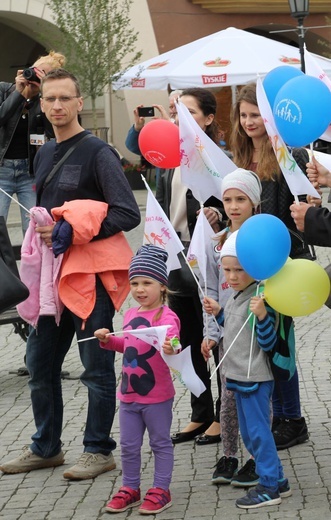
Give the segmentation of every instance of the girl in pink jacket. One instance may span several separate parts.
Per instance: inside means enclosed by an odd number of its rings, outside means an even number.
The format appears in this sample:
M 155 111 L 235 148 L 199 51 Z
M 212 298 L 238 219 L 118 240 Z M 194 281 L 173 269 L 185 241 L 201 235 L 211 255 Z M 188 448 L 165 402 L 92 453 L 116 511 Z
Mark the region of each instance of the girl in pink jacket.
M 160 347 L 167 356 L 179 352 L 171 346 L 178 341 L 171 339 L 179 337 L 180 323 L 177 315 L 166 306 L 168 280 L 166 262 L 168 255 L 163 249 L 152 245 L 145 245 L 140 248 L 130 264 L 129 275 L 131 294 L 140 306 L 128 310 L 125 315 L 123 328 L 125 332 L 122 337 L 111 336 L 108 329 L 100 329 L 94 332 L 101 343 L 101 347 L 123 353 L 122 379 L 118 394 L 120 402 L 119 417 L 123 485 L 106 506 L 106 510 L 113 513 L 121 512 L 140 504 L 141 448 L 146 427 L 155 460 L 154 486 L 148 490 L 138 513 L 143 514 L 156 514 L 171 506 L 171 497 L 169 489 L 172 475 L 174 460 L 173 448 L 170 436 L 170 431 L 172 420 L 172 408 L 175 392 L 169 367 L 161 356 Z M 133 329 L 154 327 L 168 324 L 167 337 L 162 346 L 155 341 L 155 346 L 129 333 Z

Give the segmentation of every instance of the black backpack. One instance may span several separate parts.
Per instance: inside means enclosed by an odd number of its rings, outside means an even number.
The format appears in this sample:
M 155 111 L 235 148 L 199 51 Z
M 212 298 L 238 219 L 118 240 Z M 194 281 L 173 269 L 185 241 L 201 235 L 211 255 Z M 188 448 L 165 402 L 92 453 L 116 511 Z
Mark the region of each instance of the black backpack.
M 275 329 L 277 333 L 277 341 L 273 349 L 267 352 L 271 368 L 275 381 L 287 381 L 291 379 L 296 369 L 295 350 L 294 325 L 293 318 L 274 311 L 276 316 L 275 323 Z

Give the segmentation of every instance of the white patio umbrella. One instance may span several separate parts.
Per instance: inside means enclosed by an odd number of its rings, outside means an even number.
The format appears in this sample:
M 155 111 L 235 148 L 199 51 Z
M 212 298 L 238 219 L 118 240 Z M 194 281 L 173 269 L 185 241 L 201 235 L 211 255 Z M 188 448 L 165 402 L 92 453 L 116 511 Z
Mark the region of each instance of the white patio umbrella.
M 195 87 L 220 87 L 244 84 L 251 81 L 255 81 L 258 75 L 263 77 L 271 70 L 281 65 L 292 65 L 300 69 L 300 57 L 298 48 L 261 36 L 231 27 L 197 40 L 145 61 L 129 69 L 113 86 L 114 90 L 125 89 L 141 90 L 145 89 L 164 90 L 170 85 L 171 89 Z M 310 53 L 327 75 L 331 78 L 331 60 L 314 54 Z

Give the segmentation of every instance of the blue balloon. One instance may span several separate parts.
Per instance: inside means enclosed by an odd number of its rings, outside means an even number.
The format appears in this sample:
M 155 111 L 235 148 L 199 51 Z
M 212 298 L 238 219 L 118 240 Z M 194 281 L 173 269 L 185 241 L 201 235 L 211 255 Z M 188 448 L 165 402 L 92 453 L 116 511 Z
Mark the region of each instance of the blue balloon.
M 265 92 L 270 104 L 271 108 L 273 108 L 275 99 L 280 89 L 284 86 L 286 82 L 295 77 L 301 76 L 304 74 L 301 70 L 289 65 L 280 66 L 273 69 L 266 75 L 263 81 L 263 85 Z
M 279 91 L 276 97 L 273 110 L 276 126 L 281 136 L 287 145 L 295 147 L 305 146 L 319 138 L 328 127 L 331 121 L 331 93 L 329 89 L 322 81 L 315 77 L 303 75 L 289 80 Z
M 283 266 L 286 262 L 290 253 L 291 243 L 290 235 L 288 230 L 284 223 L 278 218 L 269 214 L 259 214 L 251 217 L 243 223 L 238 232 L 236 243 L 236 249 L 238 260 L 245 271 L 256 280 L 264 280 L 276 274 Z

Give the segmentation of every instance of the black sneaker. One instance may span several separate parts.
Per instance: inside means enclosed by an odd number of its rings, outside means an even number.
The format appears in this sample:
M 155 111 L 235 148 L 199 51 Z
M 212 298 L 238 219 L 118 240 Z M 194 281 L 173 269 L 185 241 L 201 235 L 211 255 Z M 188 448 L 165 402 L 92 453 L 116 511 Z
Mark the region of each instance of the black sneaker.
M 245 487 L 256 486 L 259 482 L 259 476 L 256 474 L 255 469 L 256 465 L 254 459 L 249 459 L 243 467 L 238 471 L 237 475 L 232 478 L 231 483 L 235 487 Z
M 236 458 L 223 456 L 216 464 L 216 469 L 213 474 L 212 479 L 211 478 L 213 484 L 230 484 L 233 478 L 236 474 L 238 466 L 238 461 Z
M 273 431 L 271 432 L 274 432 L 280 424 L 282 420 L 282 418 L 278 417 L 273 417 L 271 430 Z
M 287 449 L 298 444 L 306 442 L 309 438 L 307 426 L 304 417 L 298 420 L 290 419 L 282 419 L 280 423 L 273 432 L 273 434 L 277 450 Z
M 292 491 L 289 484 L 288 479 L 284 478 L 277 483 L 279 484 L 278 491 L 281 498 L 286 498 L 291 496 L 292 495 Z

